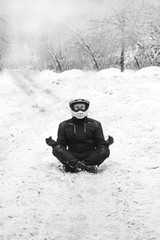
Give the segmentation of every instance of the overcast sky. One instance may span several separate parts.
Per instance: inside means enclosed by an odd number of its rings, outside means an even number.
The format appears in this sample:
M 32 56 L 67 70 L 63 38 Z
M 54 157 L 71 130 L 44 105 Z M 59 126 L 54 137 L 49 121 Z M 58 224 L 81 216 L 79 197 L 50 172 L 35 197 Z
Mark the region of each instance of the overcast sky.
M 129 5 L 132 4 L 138 7 L 145 2 L 152 2 L 158 0 L 1 0 L 1 2 L 5 2 L 7 5 L 6 9 L 7 11 L 8 17 L 10 20 L 11 27 L 14 30 L 29 32 L 39 31 L 43 31 L 43 29 L 47 29 L 50 25 L 55 24 L 60 22 L 65 23 L 66 21 L 70 21 L 73 23 L 81 16 L 85 16 L 91 18 L 100 17 L 104 15 L 108 15 L 112 13 L 113 9 L 117 10 L 125 5 Z
M 23 55 L 23 51 L 25 48 L 29 49 L 28 36 L 32 36 L 36 41 L 37 37 L 42 36 L 45 31 L 49 32 L 55 36 L 59 37 L 60 31 L 62 32 L 61 37 L 61 41 L 65 41 L 69 36 L 63 34 L 67 34 L 59 30 L 59 26 L 64 25 L 71 23 L 72 25 L 77 24 L 77 26 L 83 28 L 84 26 L 84 22 L 80 21 L 84 18 L 90 19 L 99 18 L 113 14 L 113 9 L 119 10 L 119 9 L 131 4 L 138 7 L 144 2 L 149 1 L 157 1 L 155 0 L 0 0 L 1 7 L 3 4 L 3 13 L 7 15 L 7 19 L 10 24 L 6 26 L 8 30 L 11 34 L 10 41 L 11 44 L 10 49 L 7 54 L 12 56 L 14 52 L 15 46 L 16 44 L 18 49 L 15 56 L 16 58 L 19 51 Z
M 81 16 L 85 16 L 91 18 L 104 15 L 105 14 L 109 14 L 113 8 L 117 8 L 124 0 L 8 0 L 8 11 L 10 19 L 10 23 L 15 30 L 22 31 L 30 32 L 35 31 L 41 31 L 49 26 L 49 24 L 54 24 L 59 22 L 63 23 L 67 21 L 71 21 L 73 22 Z

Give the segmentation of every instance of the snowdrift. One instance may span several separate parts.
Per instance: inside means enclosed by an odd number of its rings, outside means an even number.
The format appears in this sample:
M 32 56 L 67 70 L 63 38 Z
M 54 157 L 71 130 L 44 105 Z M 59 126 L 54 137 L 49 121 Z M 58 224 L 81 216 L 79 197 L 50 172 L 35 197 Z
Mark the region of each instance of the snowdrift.
M 135 71 L 126 70 L 123 74 L 117 69 L 108 69 L 97 72 L 87 72 L 79 70 L 73 70 L 60 73 L 49 71 L 38 72 L 21 70 L 6 70 L 0 74 L 0 117 L 1 123 L 0 127 L 1 137 L 0 151 L 2 200 L 1 209 L 3 210 L 1 222 L 2 229 L 0 234 L 3 240 L 9 239 L 16 240 L 46 240 L 57 239 L 66 240 L 77 239 L 86 240 L 143 239 L 147 240 L 154 239 L 159 239 L 160 233 L 159 225 L 160 205 L 160 189 L 159 185 L 160 177 L 159 173 L 160 165 L 159 159 L 160 125 L 160 67 L 151 67 Z M 61 169 L 59 162 L 52 156 L 51 151 L 45 144 L 44 138 L 51 136 L 56 139 L 58 124 L 71 116 L 68 105 L 69 100 L 78 97 L 86 98 L 91 101 L 90 116 L 102 122 L 105 136 L 112 135 L 116 141 L 111 147 L 111 157 L 103 163 L 97 175 L 81 172 L 77 174 L 64 173 Z

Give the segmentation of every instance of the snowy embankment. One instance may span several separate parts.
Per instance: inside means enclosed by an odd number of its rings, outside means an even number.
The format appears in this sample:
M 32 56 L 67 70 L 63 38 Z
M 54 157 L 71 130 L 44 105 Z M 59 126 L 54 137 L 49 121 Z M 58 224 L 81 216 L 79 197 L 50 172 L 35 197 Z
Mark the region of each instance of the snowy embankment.
M 1 226 L 0 235 L 2 240 L 116 240 L 133 240 L 131 239 L 142 240 L 160 239 L 160 184 L 160 150 L 159 146 L 160 138 L 160 69 L 156 67 L 142 69 L 136 72 L 128 71 L 121 73 L 116 69 L 103 70 L 97 73 L 74 70 L 57 74 L 50 71 L 36 72 L 12 70 L 1 73 L 0 78 L 0 117 L 1 123 L 0 128 L 1 138 L 0 151 L 1 201 L 0 208 L 2 212 L 0 222 Z M 58 161 L 51 154 L 51 150 L 45 143 L 44 139 L 51 135 L 56 139 L 58 124 L 65 119 L 70 118 L 68 103 L 70 98 L 83 97 L 91 101 L 90 116 L 102 122 L 105 136 L 109 134 L 114 137 L 115 143 L 110 147 L 112 156 L 101 165 L 98 175 L 81 172 L 77 174 L 65 173 L 60 170 Z

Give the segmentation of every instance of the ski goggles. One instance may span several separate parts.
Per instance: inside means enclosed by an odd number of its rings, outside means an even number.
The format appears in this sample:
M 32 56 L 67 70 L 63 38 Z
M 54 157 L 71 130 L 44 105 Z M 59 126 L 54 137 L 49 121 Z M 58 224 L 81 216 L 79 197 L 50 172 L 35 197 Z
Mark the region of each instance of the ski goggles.
M 88 108 L 88 105 L 84 103 L 75 103 L 70 106 L 73 111 L 76 112 L 81 111 L 85 112 Z

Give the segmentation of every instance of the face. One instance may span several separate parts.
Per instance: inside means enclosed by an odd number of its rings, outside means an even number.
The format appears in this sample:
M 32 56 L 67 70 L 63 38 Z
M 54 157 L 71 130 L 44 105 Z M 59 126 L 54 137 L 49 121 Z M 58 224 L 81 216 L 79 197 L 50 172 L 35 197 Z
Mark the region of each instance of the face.
M 84 103 L 78 103 L 74 104 L 74 107 L 73 107 L 75 111 L 77 111 L 82 110 L 80 111 L 85 111 L 86 107 Z

